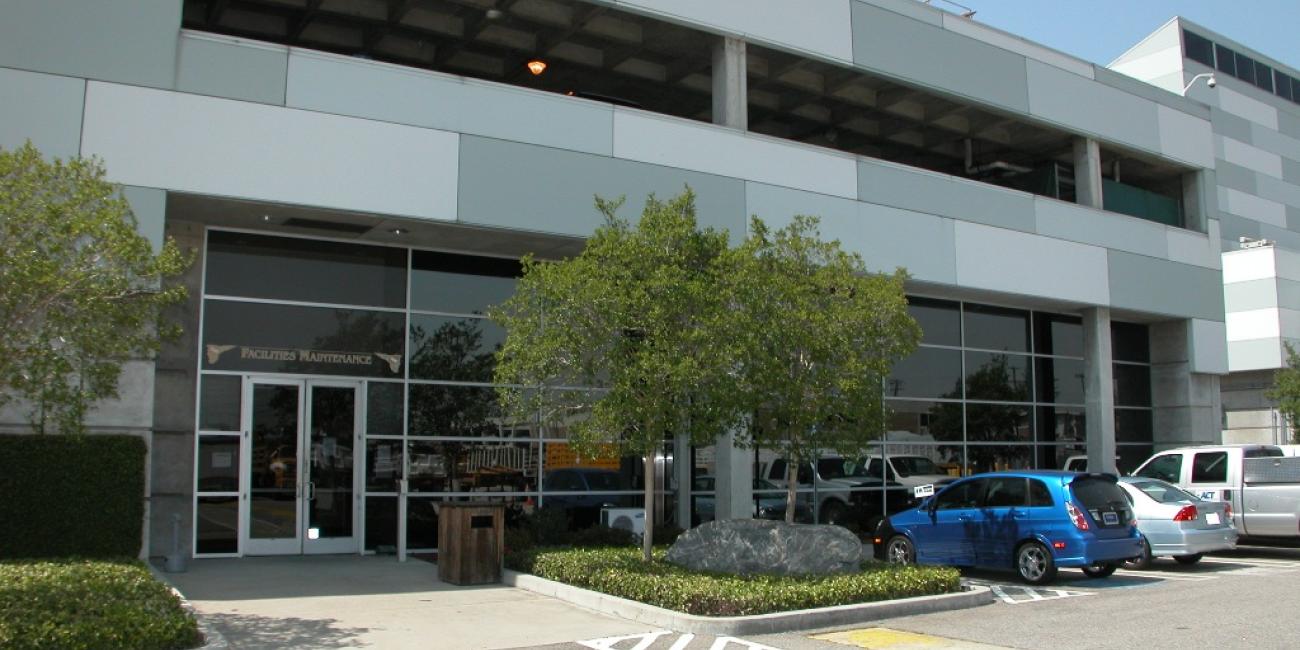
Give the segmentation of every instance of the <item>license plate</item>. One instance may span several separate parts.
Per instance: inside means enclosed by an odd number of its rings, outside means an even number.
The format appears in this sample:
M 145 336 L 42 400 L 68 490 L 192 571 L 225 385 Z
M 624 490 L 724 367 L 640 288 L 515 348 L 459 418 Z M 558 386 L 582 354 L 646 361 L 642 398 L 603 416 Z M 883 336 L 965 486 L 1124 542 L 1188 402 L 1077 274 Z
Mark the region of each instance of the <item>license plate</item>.
M 1118 525 L 1119 521 L 1119 518 L 1117 514 L 1113 512 L 1104 512 L 1103 515 L 1103 521 L 1104 525 Z
M 1211 512 L 1206 514 L 1206 520 L 1208 524 L 1213 525 L 1217 525 L 1221 523 L 1221 519 L 1218 513 Z

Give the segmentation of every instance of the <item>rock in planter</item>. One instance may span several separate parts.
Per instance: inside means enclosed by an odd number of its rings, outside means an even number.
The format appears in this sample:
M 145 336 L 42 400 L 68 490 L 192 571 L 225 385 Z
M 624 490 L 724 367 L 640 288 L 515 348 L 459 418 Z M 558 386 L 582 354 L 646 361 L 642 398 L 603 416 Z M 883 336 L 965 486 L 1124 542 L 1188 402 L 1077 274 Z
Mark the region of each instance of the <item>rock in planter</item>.
M 830 525 L 801 525 L 769 520 L 734 519 L 709 522 L 682 534 L 667 552 L 666 560 L 688 569 L 741 574 L 769 574 L 792 575 L 844 573 L 858 571 L 863 548 L 855 535 L 842 527 Z

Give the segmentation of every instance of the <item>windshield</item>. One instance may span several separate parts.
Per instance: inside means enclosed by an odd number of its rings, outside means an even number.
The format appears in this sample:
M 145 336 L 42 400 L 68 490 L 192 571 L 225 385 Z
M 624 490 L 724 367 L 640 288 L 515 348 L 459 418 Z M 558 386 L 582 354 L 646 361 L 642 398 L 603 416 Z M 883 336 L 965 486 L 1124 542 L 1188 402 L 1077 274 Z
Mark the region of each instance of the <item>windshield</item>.
M 890 461 L 898 475 L 902 477 L 907 477 L 915 475 L 932 475 L 941 473 L 930 459 L 919 456 L 898 456 L 896 457 L 890 457 Z
M 619 490 L 623 488 L 619 484 L 619 474 L 615 472 L 597 472 L 589 472 L 586 476 L 589 489 L 594 491 L 609 490 Z
M 850 477 L 866 477 L 865 467 L 862 463 L 842 458 L 823 458 L 818 461 L 818 472 L 822 479 L 836 479 Z
M 1083 477 L 1072 482 L 1070 486 L 1071 490 L 1083 505 L 1090 510 L 1107 507 L 1116 504 L 1127 504 L 1128 500 L 1121 489 L 1117 486 L 1113 479 L 1108 480 L 1101 478 Z
M 1199 498 L 1173 485 L 1162 481 L 1147 480 L 1145 481 L 1135 481 L 1128 483 L 1146 496 L 1160 503 L 1175 503 L 1187 501 L 1195 502 Z

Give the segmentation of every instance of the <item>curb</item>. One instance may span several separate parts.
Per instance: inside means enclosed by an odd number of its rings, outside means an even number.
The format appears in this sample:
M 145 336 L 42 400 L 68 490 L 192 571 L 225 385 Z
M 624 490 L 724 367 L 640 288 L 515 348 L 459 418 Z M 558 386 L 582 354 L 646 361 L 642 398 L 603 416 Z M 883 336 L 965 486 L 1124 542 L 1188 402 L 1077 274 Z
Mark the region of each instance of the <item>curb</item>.
M 204 642 L 192 650 L 230 650 L 230 646 L 225 637 L 210 624 L 206 620 L 200 612 L 192 606 L 186 597 L 150 562 L 145 562 L 146 565 L 155 579 L 167 586 L 170 591 L 179 599 L 182 607 L 194 617 Z
M 948 594 L 757 615 L 726 617 L 712 617 L 687 614 L 597 592 L 514 571 L 503 571 L 503 584 L 562 600 L 594 611 L 680 632 L 738 636 L 835 627 L 888 618 L 976 607 L 994 602 L 994 596 L 987 586 L 964 586 L 962 592 Z

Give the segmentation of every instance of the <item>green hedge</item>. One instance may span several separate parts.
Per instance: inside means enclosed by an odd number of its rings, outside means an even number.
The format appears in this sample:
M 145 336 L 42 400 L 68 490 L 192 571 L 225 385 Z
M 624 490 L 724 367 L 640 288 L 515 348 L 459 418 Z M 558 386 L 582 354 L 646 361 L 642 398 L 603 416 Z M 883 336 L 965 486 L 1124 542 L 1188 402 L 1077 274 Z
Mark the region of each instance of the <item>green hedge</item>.
M 54 561 L 0 561 L 0 649 L 17 650 L 56 648 L 63 650 L 120 649 L 147 650 L 175 650 L 197 647 L 203 640 L 192 616 L 182 608 L 179 600 L 167 587 L 155 580 L 143 564 L 133 561 L 58 560 Z
M 140 551 L 143 520 L 146 445 L 141 438 L 122 435 L 0 435 L 0 523 L 0 557 L 137 557 Z
M 642 562 L 640 548 L 603 548 L 595 549 L 563 548 L 559 549 L 538 549 L 509 558 L 510 568 L 560 582 L 685 613 L 710 616 L 737 616 L 815 608 L 955 592 L 961 588 L 959 574 L 955 569 L 942 567 L 899 566 L 875 562 L 864 563 L 862 572 L 829 576 L 741 576 L 690 571 L 663 561 L 666 548 L 655 549 L 655 562 Z

